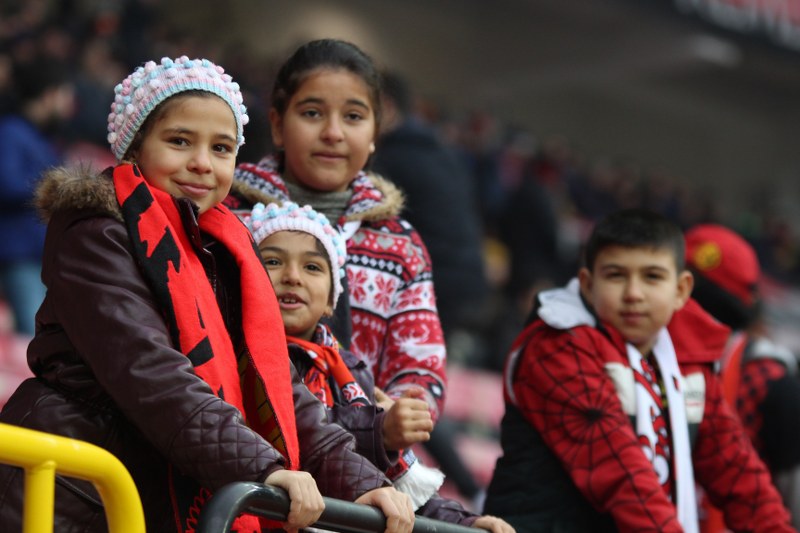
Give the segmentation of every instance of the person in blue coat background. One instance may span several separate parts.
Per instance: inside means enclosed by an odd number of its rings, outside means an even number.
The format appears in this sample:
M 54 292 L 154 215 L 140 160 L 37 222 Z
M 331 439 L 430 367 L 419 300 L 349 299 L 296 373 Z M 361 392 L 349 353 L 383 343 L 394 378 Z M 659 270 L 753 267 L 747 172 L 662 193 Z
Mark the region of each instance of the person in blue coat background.
M 44 171 L 61 163 L 62 159 L 54 133 L 63 122 L 72 115 L 74 108 L 74 88 L 66 68 L 52 59 L 36 58 L 13 66 L 13 93 L 9 112 L 0 117 L 0 243 L 0 292 L 11 308 L 17 333 L 30 336 L 34 334 L 35 314 L 44 297 L 45 290 L 41 280 L 41 260 L 45 231 L 45 227 L 39 220 L 32 203 L 34 186 Z

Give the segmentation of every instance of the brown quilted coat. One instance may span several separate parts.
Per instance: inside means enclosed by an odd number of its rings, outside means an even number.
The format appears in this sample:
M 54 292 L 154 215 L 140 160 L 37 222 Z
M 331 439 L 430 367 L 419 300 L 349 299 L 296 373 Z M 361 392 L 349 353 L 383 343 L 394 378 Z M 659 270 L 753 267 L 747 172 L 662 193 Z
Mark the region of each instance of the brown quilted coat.
M 92 176 L 60 170 L 49 173 L 38 190 L 38 206 L 49 223 L 43 261 L 43 279 L 49 291 L 37 315 L 37 332 L 28 349 L 28 362 L 36 377 L 23 382 L 0 413 L 0 421 L 84 440 L 107 449 L 122 461 L 134 478 L 144 506 L 148 532 L 175 531 L 166 484 L 168 462 L 212 491 L 232 481 L 260 481 L 284 464 L 282 455 L 243 423 L 239 411 L 214 395 L 206 383 L 196 376 L 187 357 L 172 348 L 168 332 L 151 291 L 137 268 L 114 196 L 113 185 L 106 175 Z M 293 385 L 302 468 L 313 474 L 322 494 L 351 501 L 366 491 L 389 484 L 383 474 L 353 450 L 353 438 L 337 425 L 328 424 L 325 407 L 304 387 L 293 370 Z M 106 531 L 102 506 L 97 493 L 89 482 L 57 477 L 55 531 Z M 205 257 L 208 272 L 236 347 L 239 333 L 235 266 L 226 251 L 207 241 L 198 252 Z M 0 523 L 5 531 L 21 531 L 22 470 L 0 465 Z M 179 209 L 193 209 L 189 201 L 182 201 Z

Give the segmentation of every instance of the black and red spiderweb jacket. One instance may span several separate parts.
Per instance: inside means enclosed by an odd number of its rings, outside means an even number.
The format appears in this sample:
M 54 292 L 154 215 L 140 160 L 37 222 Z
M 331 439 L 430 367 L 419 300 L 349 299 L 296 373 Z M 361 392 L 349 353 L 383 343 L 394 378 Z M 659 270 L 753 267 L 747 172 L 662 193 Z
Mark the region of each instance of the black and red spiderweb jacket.
M 673 502 L 662 489 L 651 464 L 642 451 L 629 418 L 623 410 L 615 385 L 605 370 L 607 363 L 628 364 L 623 338 L 611 328 L 585 325 L 563 330 L 556 329 L 537 319 L 518 337 L 515 348 L 522 347 L 518 363 L 506 383 L 512 383 L 516 406 L 506 390 L 506 412 L 502 427 L 503 456 L 498 461 L 483 512 L 502 516 L 521 532 L 526 531 L 682 531 Z M 695 478 L 717 506 L 724 510 L 729 527 L 736 531 L 792 531 L 787 513 L 765 467 L 754 451 L 736 416 L 724 401 L 714 366 L 730 333 L 691 300 L 673 318 L 669 329 L 683 376 L 700 373 L 706 390 L 694 390 L 692 400 L 704 402 L 703 414 L 693 438 L 692 458 Z

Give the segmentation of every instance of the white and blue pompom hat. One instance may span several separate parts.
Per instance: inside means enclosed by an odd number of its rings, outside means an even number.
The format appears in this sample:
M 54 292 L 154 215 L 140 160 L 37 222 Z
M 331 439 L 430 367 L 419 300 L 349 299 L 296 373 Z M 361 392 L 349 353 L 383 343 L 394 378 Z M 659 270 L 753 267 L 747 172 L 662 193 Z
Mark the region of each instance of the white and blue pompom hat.
M 240 87 L 223 68 L 206 59 L 189 59 L 186 55 L 176 59 L 162 58 L 159 64 L 151 60 L 139 67 L 114 88 L 115 94 L 108 117 L 108 132 L 107 139 L 117 160 L 122 160 L 131 144 L 136 134 L 151 112 L 164 100 L 179 93 L 194 90 L 205 91 L 216 95 L 224 100 L 230 107 L 234 115 L 237 129 L 237 150 L 244 142 L 243 128 L 249 121 Z
M 341 279 L 345 274 L 346 249 L 345 240 L 341 234 L 333 227 L 325 215 L 314 210 L 310 205 L 301 206 L 293 202 L 285 202 L 281 205 L 271 203 L 266 206 L 262 203 L 257 203 L 253 208 L 249 217 L 244 217 L 245 224 L 251 232 L 257 245 L 271 235 L 280 231 L 299 231 L 307 233 L 318 239 L 322 244 L 327 253 L 333 273 L 333 300 L 332 305 L 334 309 L 343 289 Z

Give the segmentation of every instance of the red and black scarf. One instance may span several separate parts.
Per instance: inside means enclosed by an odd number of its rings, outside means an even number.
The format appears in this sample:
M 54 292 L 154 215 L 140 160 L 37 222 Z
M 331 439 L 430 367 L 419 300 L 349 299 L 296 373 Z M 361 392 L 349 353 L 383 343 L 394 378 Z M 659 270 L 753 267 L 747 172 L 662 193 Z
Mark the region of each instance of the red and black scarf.
M 341 392 L 346 405 L 370 405 L 369 398 L 354 377 L 341 356 L 336 340 L 325 325 L 319 325 L 315 336 L 319 342 L 313 342 L 290 336 L 285 337 L 288 343 L 299 345 L 309 356 L 312 363 L 304 377 L 305 384 L 312 393 L 329 408 L 334 406 L 334 396 L 328 377 L 332 378 Z
M 301 348 L 308 354 L 312 364 L 305 373 L 303 380 L 308 389 L 322 402 L 329 408 L 333 407 L 335 403 L 330 378 L 335 382 L 347 406 L 355 405 L 367 406 L 372 404 L 369 398 L 353 375 L 342 358 L 339 349 L 339 344 L 327 325 L 319 324 L 314 334 L 314 340 L 310 342 L 290 335 L 286 337 L 288 343 L 295 344 Z M 389 468 L 386 474 L 393 482 L 405 475 L 413 464 L 418 460 L 412 450 L 412 448 L 402 450 L 395 465 Z
M 289 468 L 299 469 L 299 450 L 288 356 L 280 312 L 267 274 L 256 252 L 249 232 L 227 208 L 215 206 L 197 218 L 200 229 L 225 246 L 235 259 L 240 272 L 243 332 L 246 348 L 241 379 L 233 345 L 211 285 L 193 244 L 173 197 L 147 183 L 135 165 L 123 164 L 114 169 L 113 178 L 118 202 L 139 264 L 161 307 L 175 347 L 192 360 L 195 371 L 217 395 L 240 410 L 249 425 L 267 440 L 286 457 Z M 182 478 L 176 469 L 169 468 L 178 531 L 192 531 L 196 522 L 196 512 L 210 493 L 190 480 Z M 253 517 L 241 517 L 239 530 L 260 531 Z

